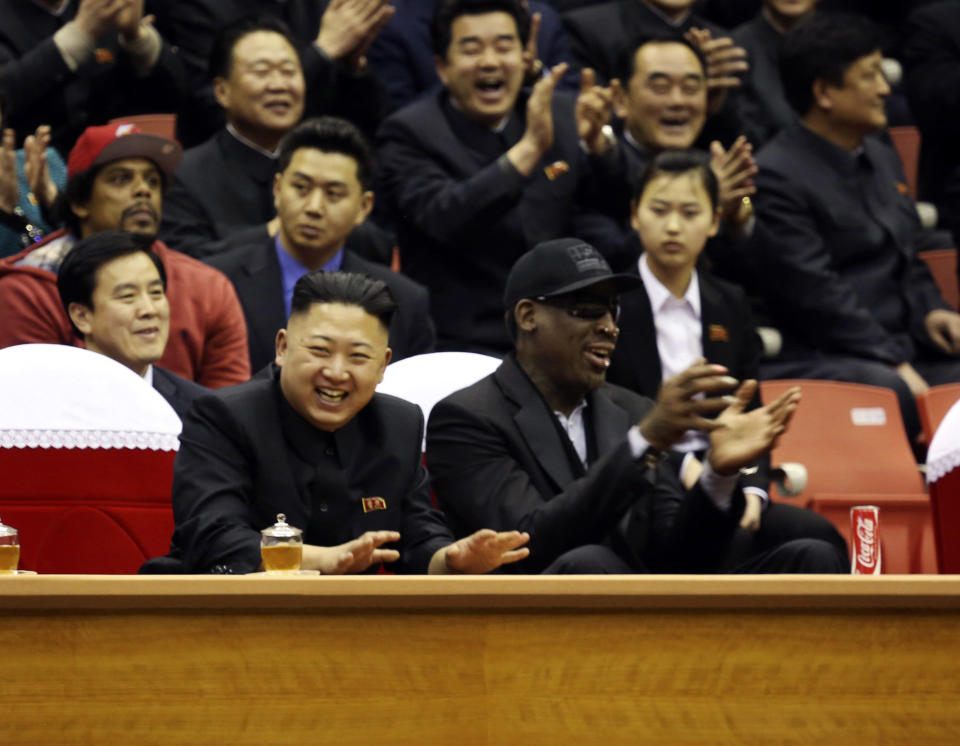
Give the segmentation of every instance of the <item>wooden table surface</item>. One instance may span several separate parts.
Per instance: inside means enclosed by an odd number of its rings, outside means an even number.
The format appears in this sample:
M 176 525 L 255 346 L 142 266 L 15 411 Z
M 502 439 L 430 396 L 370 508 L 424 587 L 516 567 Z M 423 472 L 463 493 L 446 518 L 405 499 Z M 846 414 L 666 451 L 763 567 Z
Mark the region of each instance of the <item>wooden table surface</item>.
M 102 743 L 543 744 L 832 744 L 960 744 L 960 576 L 722 576 L 412 577 L 0 576 L 0 743 Z

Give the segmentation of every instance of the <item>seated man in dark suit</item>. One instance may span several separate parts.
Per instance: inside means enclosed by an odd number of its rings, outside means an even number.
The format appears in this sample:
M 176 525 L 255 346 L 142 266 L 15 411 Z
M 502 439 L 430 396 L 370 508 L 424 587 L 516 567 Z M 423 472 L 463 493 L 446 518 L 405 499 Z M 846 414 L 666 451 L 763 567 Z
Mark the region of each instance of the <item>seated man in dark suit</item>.
M 305 273 L 319 269 L 360 272 L 386 282 L 399 307 L 390 324 L 390 342 L 394 360 L 434 350 L 435 332 L 429 313 L 427 292 L 422 286 L 382 265 L 367 261 L 343 246 L 351 230 L 365 220 L 373 206 L 372 178 L 373 160 L 370 148 L 357 128 L 345 120 L 325 117 L 304 122 L 288 133 L 279 146 L 273 193 L 280 226 L 274 239 L 259 233 L 250 239 L 240 234 L 224 243 L 225 251 L 209 258 L 207 262 L 223 271 L 235 286 L 247 320 L 252 368 L 256 372 L 275 358 L 275 336 L 289 314 L 294 284 Z
M 199 258 L 209 252 L 205 246 L 250 226 L 263 224 L 274 217 L 272 186 L 276 165 L 276 150 L 282 137 L 300 121 L 313 91 L 326 85 L 325 79 L 305 79 L 295 40 L 282 22 L 270 17 L 244 18 L 217 33 L 210 61 L 216 99 L 226 115 L 226 125 L 204 143 L 187 151 L 168 192 L 161 235 L 172 247 Z M 354 81 L 353 99 L 379 110 L 376 80 L 364 78 Z
M 379 191 L 394 211 L 404 271 L 429 289 L 439 348 L 502 354 L 511 348 L 503 326 L 499 299 L 510 265 L 536 242 L 568 233 L 575 196 L 600 210 L 616 202 L 624 190 L 624 172 L 613 135 L 605 126 L 610 114 L 610 91 L 591 85 L 592 74 L 584 70 L 580 95 L 575 99 L 553 89 L 566 68 L 562 64 L 537 82 L 528 97 L 522 90 L 524 73 L 523 50 L 529 34 L 530 17 L 518 0 L 443 0 L 434 18 L 434 53 L 444 89 L 397 112 L 383 124 L 377 136 L 381 178 Z
M 645 251 L 631 270 L 641 278 L 642 285 L 621 295 L 621 332 L 606 379 L 654 399 L 662 384 L 703 358 L 726 367 L 731 375 L 743 381 L 758 378 L 761 345 L 743 289 L 717 278 L 697 265 L 708 238 L 716 234 L 719 224 L 719 184 L 705 154 L 695 151 L 664 152 L 654 158 L 638 186 L 632 222 Z M 846 545 L 829 521 L 809 511 L 769 501 L 769 458 L 765 455 L 740 476 L 747 505 L 740 526 L 751 533 L 737 538 L 759 549 L 790 538 L 821 538 L 835 545 L 840 553 L 846 552 Z M 690 431 L 673 448 L 682 480 L 689 484 L 698 476 L 709 441 L 704 432 Z M 755 395 L 749 409 L 760 406 L 760 395 Z
M 177 54 L 144 17 L 143 2 L 104 2 L 100 0 L 38 0 L 31 2 L 0 0 L 0 86 L 5 96 L 5 125 L 25 136 L 44 124 L 51 126 L 51 144 L 62 153 L 67 153 L 88 125 L 100 125 L 111 119 L 134 114 L 176 110 L 186 90 L 186 76 Z
M 276 362 L 271 375 L 198 399 L 185 421 L 174 469 L 173 504 L 175 527 L 170 557 L 181 558 L 187 572 L 251 572 L 260 568 L 260 530 L 274 523 L 278 513 L 285 513 L 290 524 L 304 530 L 302 567 L 328 573 L 375 572 L 380 562 L 397 562 L 400 572 L 484 572 L 528 556 L 526 533 L 482 530 L 456 541 L 430 500 L 428 478 L 420 456 L 424 420 L 418 406 L 374 391 L 391 356 L 387 341 L 389 321 L 396 306 L 385 283 L 358 274 L 314 271 L 297 281 L 288 326 L 277 335 Z M 399 551 L 383 545 L 400 542 Z
M 430 30 L 435 4 L 434 0 L 400 0 L 394 4 L 396 12 L 373 41 L 367 55 L 370 64 L 375 70 L 389 93 L 392 111 L 400 108 L 441 86 L 433 58 Z M 534 20 L 539 19 L 536 34 L 532 33 L 526 47 L 527 78 L 533 80 L 540 76 L 544 68 L 549 69 L 562 62 L 567 62 L 572 68 L 579 69 L 574 63 L 559 14 L 550 4 L 533 0 L 528 4 Z M 558 83 L 558 89 L 576 90 L 579 84 L 578 76 L 570 74 Z
M 736 534 L 745 506 L 738 470 L 766 454 L 787 426 L 800 397 L 796 388 L 766 406 L 743 412 L 756 390 L 756 380 L 741 383 L 733 397 L 715 397 L 737 385 L 723 366 L 707 364 L 702 359 L 661 386 L 656 402 L 604 381 L 618 335 L 618 292 L 639 285 L 639 278 L 614 274 L 594 248 L 575 239 L 560 239 L 540 244 L 517 262 L 509 276 L 504 298 L 508 323 L 516 339 L 516 351 L 491 375 L 441 401 L 431 410 L 426 453 L 437 499 L 459 532 L 482 526 L 514 526 L 530 533 L 530 558 L 514 567 L 525 572 L 847 572 L 845 557 L 827 541 L 803 538 L 761 547 L 739 541 Z M 698 483 L 686 491 L 674 471 L 658 457 L 693 429 L 709 432 L 709 449 Z M 702 415 L 721 412 L 713 421 Z
M 133 370 L 155 388 L 183 418 L 195 398 L 210 390 L 156 366 L 166 347 L 170 325 L 170 306 L 166 296 L 166 272 L 158 256 L 150 250 L 150 241 L 137 234 L 105 230 L 79 242 L 66 257 L 57 276 L 57 285 L 61 301 L 73 328 L 87 349 L 107 356 Z
M 909 435 L 920 432 L 914 396 L 932 385 L 960 380 L 960 315 L 949 309 L 915 247 L 919 224 L 895 150 L 870 135 L 886 125 L 884 103 L 890 89 L 881 69 L 880 35 L 866 19 L 816 14 L 795 28 L 786 38 L 780 62 L 786 96 L 801 119 L 769 142 L 758 155 L 756 207 L 758 221 L 757 264 L 768 309 L 784 338 L 781 357 L 761 363 L 764 378 L 819 378 L 867 383 L 896 390 Z
M 718 139 L 729 146 L 743 129 L 736 96 L 729 96 L 728 92 L 740 86 L 740 76 L 748 70 L 745 50 L 736 46 L 725 30 L 707 21 L 694 11 L 695 0 L 613 0 L 598 5 L 574 10 L 563 15 L 574 55 L 584 67 L 594 68 L 601 82 L 611 81 L 620 75 L 621 59 L 645 39 L 685 36 L 698 45 L 707 61 L 706 67 L 709 78 L 709 110 L 712 116 L 708 138 Z

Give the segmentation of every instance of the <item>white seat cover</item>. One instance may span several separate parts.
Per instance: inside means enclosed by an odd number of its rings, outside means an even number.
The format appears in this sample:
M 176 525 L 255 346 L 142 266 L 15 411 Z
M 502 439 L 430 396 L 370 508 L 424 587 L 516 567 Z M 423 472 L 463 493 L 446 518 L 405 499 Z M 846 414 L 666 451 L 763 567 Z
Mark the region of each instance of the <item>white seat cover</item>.
M 101 354 L 65 345 L 26 344 L 0 350 L 0 448 L 129 448 L 176 451 L 182 422 L 167 401 L 138 375 L 121 364 Z

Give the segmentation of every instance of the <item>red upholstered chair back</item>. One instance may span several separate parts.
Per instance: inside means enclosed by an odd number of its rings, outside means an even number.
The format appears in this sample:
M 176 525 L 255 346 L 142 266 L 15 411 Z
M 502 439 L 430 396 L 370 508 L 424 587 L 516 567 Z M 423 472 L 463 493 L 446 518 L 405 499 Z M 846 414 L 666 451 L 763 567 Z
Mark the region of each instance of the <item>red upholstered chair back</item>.
M 18 529 L 21 546 L 20 568 L 45 573 L 83 573 L 106 574 L 136 573 L 141 564 L 149 558 L 166 554 L 174 527 L 170 498 L 174 452 L 126 449 L 25 449 L 0 449 L 0 515 L 5 523 Z

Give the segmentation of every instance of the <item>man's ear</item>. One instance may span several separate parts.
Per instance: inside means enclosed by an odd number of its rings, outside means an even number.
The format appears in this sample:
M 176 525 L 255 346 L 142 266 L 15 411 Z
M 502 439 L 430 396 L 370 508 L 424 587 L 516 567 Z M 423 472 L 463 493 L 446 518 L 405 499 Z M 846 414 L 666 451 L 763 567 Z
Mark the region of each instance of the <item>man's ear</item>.
M 360 210 L 355 220 L 355 225 L 360 225 L 370 214 L 374 205 L 374 191 L 364 191 L 361 196 L 361 203 Z
M 814 81 L 812 86 L 813 94 L 813 105 L 825 111 L 830 111 L 833 107 L 832 97 L 830 92 L 831 84 L 821 77 Z
M 385 350 L 384 360 L 377 381 L 378 383 L 382 381 L 384 375 L 385 369 L 390 362 L 392 358 L 392 349 L 388 347 Z
M 85 338 L 92 330 L 92 309 L 84 304 L 76 302 L 71 302 L 68 307 L 68 315 L 73 323 Z
M 278 173 L 274 175 L 273 186 L 273 196 L 275 209 L 279 211 L 280 193 L 282 181 L 282 173 Z
M 279 366 L 283 366 L 287 350 L 287 331 L 285 328 L 281 328 L 277 333 L 275 343 L 276 350 L 275 355 L 275 363 Z
M 444 86 L 446 87 L 448 83 L 447 68 L 447 63 L 445 59 L 439 56 L 435 55 L 434 58 L 435 69 L 439 78 Z
M 528 332 L 533 332 L 536 328 L 536 308 L 534 303 L 528 299 L 523 299 L 518 301 L 513 310 L 514 316 L 518 329 Z
M 229 84 L 225 78 L 221 77 L 216 77 L 213 81 L 213 90 L 216 101 L 221 108 L 225 109 L 229 108 L 230 95 Z
M 90 211 L 86 204 L 71 202 L 70 205 L 70 209 L 81 222 L 86 220 L 88 218 Z

